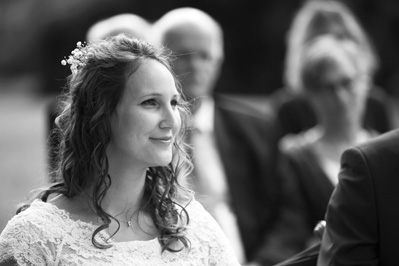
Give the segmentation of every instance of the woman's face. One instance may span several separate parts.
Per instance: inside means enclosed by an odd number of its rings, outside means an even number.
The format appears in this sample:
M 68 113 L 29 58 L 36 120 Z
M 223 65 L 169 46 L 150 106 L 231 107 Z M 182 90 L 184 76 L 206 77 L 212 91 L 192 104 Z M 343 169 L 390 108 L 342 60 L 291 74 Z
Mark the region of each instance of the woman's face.
M 166 67 L 155 60 L 149 59 L 142 64 L 127 80 L 124 93 L 111 118 L 111 140 L 107 152 L 110 161 L 117 161 L 119 164 L 124 162 L 130 166 L 136 166 L 145 168 L 153 166 L 164 166 L 171 162 L 172 158 L 173 143 L 181 125 L 180 112 L 178 106 L 180 95 L 176 88 L 175 81 L 172 75 Z
M 318 83 L 311 93 L 311 100 L 315 106 L 317 112 L 321 113 L 324 118 L 340 123 L 349 122 L 362 119 L 365 104 L 369 88 L 368 80 L 366 75 L 362 75 L 354 63 L 347 58 L 340 58 L 333 64 L 322 72 L 320 74 Z

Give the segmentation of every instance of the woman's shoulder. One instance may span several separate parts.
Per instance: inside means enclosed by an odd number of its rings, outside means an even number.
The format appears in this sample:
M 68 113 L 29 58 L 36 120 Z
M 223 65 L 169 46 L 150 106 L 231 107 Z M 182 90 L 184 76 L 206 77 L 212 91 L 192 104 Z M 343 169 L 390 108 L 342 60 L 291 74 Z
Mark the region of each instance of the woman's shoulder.
M 0 235 L 0 261 L 2 261 L 13 258 L 18 260 L 41 261 L 38 254 L 51 254 L 46 252 L 52 250 L 51 245 L 63 239 L 63 232 L 65 232 L 65 227 L 62 221 L 63 219 L 63 214 L 52 205 L 35 199 L 28 208 L 19 213 L 10 219 L 6 226 Z
M 25 261 L 32 262 L 32 265 L 47 265 L 48 262 L 52 262 L 60 258 L 62 254 L 64 246 L 68 246 L 68 250 L 75 252 L 79 251 L 82 254 L 88 254 L 91 249 L 91 239 L 93 232 L 97 226 L 94 224 L 72 219 L 69 213 L 64 209 L 52 203 L 42 201 L 37 199 L 32 202 L 28 208 L 11 218 L 3 231 L 0 235 L 0 261 L 4 261 L 11 258 L 21 261 Z
M 214 218 L 203 206 L 200 202 L 195 199 L 193 199 L 185 208 L 188 214 L 189 220 L 188 224 L 190 229 L 194 232 L 201 232 L 202 230 L 206 232 L 214 232 L 219 230 L 220 228 L 219 224 L 217 222 Z
M 39 199 L 35 199 L 29 206 L 19 213 L 12 217 L 9 223 L 14 223 L 37 222 L 46 222 L 60 216 L 63 213 L 58 208 L 51 204 L 43 201 Z
M 61 210 L 49 203 L 44 202 L 38 199 L 36 199 L 31 203 L 29 207 L 12 217 L 7 224 L 2 234 L 3 235 L 13 234 L 17 235 L 30 230 L 27 230 L 28 227 L 31 231 L 29 233 L 40 232 L 44 235 L 48 233 L 55 234 L 61 227 L 62 229 L 63 221 L 66 217 L 66 214 Z
M 22 254 L 20 258 L 37 260 L 37 254 L 47 254 L 42 258 L 49 259 L 60 255 L 57 246 L 69 245 L 75 248 L 82 248 L 89 246 L 92 233 L 96 227 L 94 224 L 72 219 L 67 211 L 51 203 L 35 199 L 30 206 L 10 219 L 0 236 L 0 260 L 14 257 L 18 254 Z
M 194 254 L 207 254 L 208 258 L 212 265 L 239 265 L 235 254 L 226 236 L 219 225 L 209 212 L 203 207 L 201 203 L 194 199 L 193 199 L 186 208 L 190 218 L 188 226 L 188 238 L 191 244 L 191 256 L 197 256 Z
M 34 236 L 43 239 L 53 239 L 62 238 L 72 230 L 73 231 L 79 229 L 83 231 L 92 231 L 95 225 L 90 223 L 84 222 L 80 220 L 74 220 L 68 211 L 52 203 L 44 202 L 39 199 L 35 199 L 30 205 L 30 206 L 13 217 L 9 220 L 1 235 L 9 237 L 14 235 L 20 237 L 24 237 L 26 235 Z
M 301 152 L 305 150 L 311 149 L 312 146 L 319 137 L 319 132 L 315 129 L 313 128 L 296 134 L 290 133 L 281 138 L 279 142 L 279 147 L 280 151 L 286 154 L 292 153 L 296 153 Z
M 210 215 L 205 209 L 201 203 L 195 198 L 193 198 L 186 206 L 185 208 L 189 215 L 192 216 L 194 215 L 197 216 L 199 215 L 201 217 Z

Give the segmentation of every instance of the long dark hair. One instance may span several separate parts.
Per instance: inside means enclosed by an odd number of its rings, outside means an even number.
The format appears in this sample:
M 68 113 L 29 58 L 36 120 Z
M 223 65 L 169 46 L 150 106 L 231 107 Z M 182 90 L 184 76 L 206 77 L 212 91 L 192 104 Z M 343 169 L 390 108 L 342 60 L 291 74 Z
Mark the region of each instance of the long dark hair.
M 36 197 L 46 201 L 51 193 L 61 194 L 68 198 L 72 198 L 83 193 L 87 193 L 89 188 L 93 190 L 89 193 L 94 212 L 100 217 L 103 222 L 94 232 L 92 236 L 92 243 L 99 248 L 105 248 L 110 247 L 96 241 L 95 235 L 109 227 L 112 218 L 119 224 L 118 220 L 102 209 L 101 204 L 104 197 L 111 185 L 112 180 L 108 173 L 108 162 L 106 154 L 106 150 L 110 140 L 111 133 L 110 118 L 122 96 L 126 81 L 131 74 L 135 72 L 145 60 L 156 60 L 165 66 L 175 76 L 170 66 L 170 53 L 164 48 L 157 48 L 143 41 L 129 38 L 123 34 L 83 46 L 79 43 L 68 63 L 71 64 L 72 73 L 68 78 L 67 87 L 63 98 L 62 111 L 56 120 L 56 134 L 60 141 L 58 149 L 57 167 L 51 174 L 51 179 L 56 182 L 50 187 L 40 192 Z M 189 108 L 184 104 L 178 106 L 182 122 L 180 130 L 174 144 L 172 162 L 166 167 L 150 167 L 147 172 L 144 195 L 141 209 L 150 213 L 158 230 L 158 238 L 163 250 L 179 251 L 183 248 L 173 248 L 177 242 L 183 243 L 184 247 L 189 247 L 189 242 L 185 235 L 186 226 L 189 222 L 188 214 L 182 204 L 182 199 L 190 200 L 192 196 L 189 190 L 185 188 L 184 181 L 185 177 L 189 175 L 192 169 L 184 140 L 190 117 Z M 28 202 L 17 211 L 30 207 Z M 178 89 L 181 93 L 179 84 L 175 77 Z

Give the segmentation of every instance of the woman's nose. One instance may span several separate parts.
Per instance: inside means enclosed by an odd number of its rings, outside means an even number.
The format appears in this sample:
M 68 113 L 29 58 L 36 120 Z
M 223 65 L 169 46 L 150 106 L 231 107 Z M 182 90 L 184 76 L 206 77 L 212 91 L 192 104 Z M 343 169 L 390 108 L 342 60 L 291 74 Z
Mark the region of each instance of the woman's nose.
M 180 117 L 179 112 L 177 109 L 177 107 L 169 106 L 164 109 L 162 116 L 163 116 L 160 125 L 160 127 L 166 129 L 164 128 L 168 128 L 173 129 L 178 128 L 180 121 Z

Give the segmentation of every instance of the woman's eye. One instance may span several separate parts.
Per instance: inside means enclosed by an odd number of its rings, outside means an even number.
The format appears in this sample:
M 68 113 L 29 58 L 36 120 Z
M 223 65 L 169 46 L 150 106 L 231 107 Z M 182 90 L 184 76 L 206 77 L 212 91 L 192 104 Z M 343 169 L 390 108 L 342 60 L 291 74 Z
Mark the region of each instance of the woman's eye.
M 155 99 L 151 99 L 147 100 L 143 102 L 142 101 L 142 105 L 147 105 L 152 106 L 156 105 L 156 103 Z

